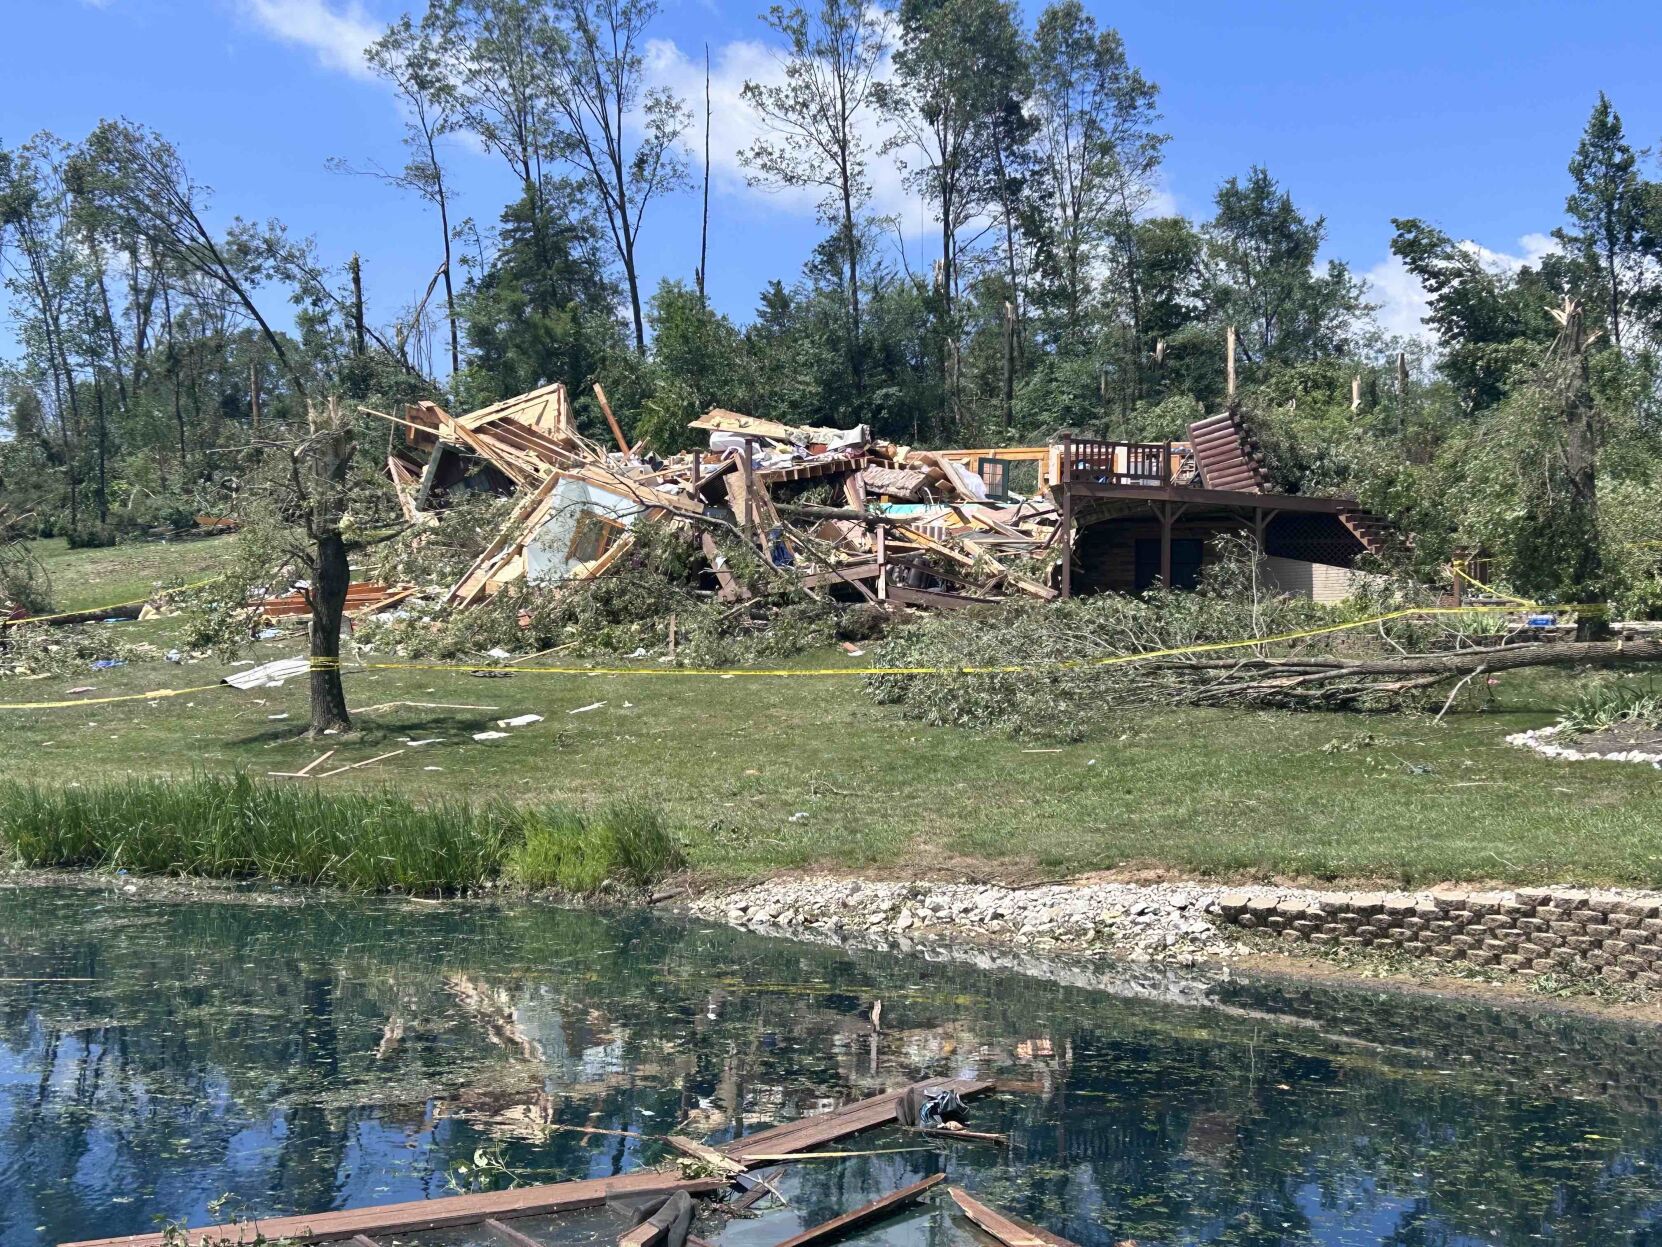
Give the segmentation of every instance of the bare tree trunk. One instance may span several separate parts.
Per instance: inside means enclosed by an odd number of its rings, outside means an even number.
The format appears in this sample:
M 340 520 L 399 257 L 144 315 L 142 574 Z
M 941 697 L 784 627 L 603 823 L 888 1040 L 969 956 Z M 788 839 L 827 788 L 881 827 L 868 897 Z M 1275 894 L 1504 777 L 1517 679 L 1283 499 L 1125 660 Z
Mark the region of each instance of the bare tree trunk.
M 1559 340 L 1564 355 L 1563 452 L 1575 531 L 1576 560 L 1570 575 L 1571 599 L 1582 604 L 1603 598 L 1604 570 L 1599 528 L 1596 463 L 1597 441 L 1594 406 L 1587 363 L 1587 344 L 1583 314 L 1579 302 L 1567 301 L 1563 313 L 1563 326 Z M 1583 641 L 1603 640 L 1610 633 L 1608 616 L 1589 612 L 1578 615 L 1577 638 Z
M 864 385 L 861 344 L 861 323 L 856 230 L 853 204 L 851 178 L 845 157 L 842 168 L 841 189 L 844 214 L 844 234 L 847 268 L 850 317 L 848 350 L 853 384 L 857 395 L 863 395 Z
M 707 250 L 709 215 L 711 108 L 711 86 L 709 45 L 705 42 L 706 70 L 705 94 L 706 110 L 704 133 L 704 152 L 702 216 L 700 258 L 697 274 L 697 287 L 701 305 L 707 307 L 706 287 L 707 275 Z
M 350 262 L 350 271 L 353 294 L 353 325 L 355 354 L 361 356 L 366 353 L 366 334 L 364 304 L 360 256 L 354 252 Z
M 347 731 L 351 726 L 339 663 L 345 603 L 350 576 L 347 543 L 340 529 L 345 509 L 345 482 L 354 447 L 350 427 L 332 401 L 325 417 L 328 425 L 320 430 L 316 413 L 313 417 L 313 443 L 305 453 L 309 462 L 303 464 L 311 496 L 308 527 L 314 550 L 311 586 L 308 591 L 312 613 L 310 629 L 310 735 Z
M 1270 706 L 1327 709 L 1373 706 L 1472 675 L 1545 666 L 1604 666 L 1662 662 L 1662 640 L 1601 640 L 1554 643 L 1524 643 L 1428 654 L 1410 654 L 1373 658 L 1345 658 L 1329 655 L 1275 660 L 1246 656 L 1153 662 L 1137 667 L 1150 685 L 1144 695 L 1160 704 L 1219 706 Z
M 108 522 L 108 424 L 102 377 L 94 374 L 94 391 L 97 428 L 97 452 L 98 484 L 96 497 L 100 523 Z
M 310 679 L 310 735 L 347 731 L 351 726 L 339 664 L 345 604 L 350 575 L 345 543 L 337 528 L 319 535 L 315 542 L 315 568 L 309 595 L 311 599 L 310 653 L 313 664 Z
M 1001 401 L 1003 421 L 1006 429 L 1013 424 L 1013 394 L 1016 321 L 1013 302 L 1007 300 L 1004 305 L 1004 335 L 1002 392 Z

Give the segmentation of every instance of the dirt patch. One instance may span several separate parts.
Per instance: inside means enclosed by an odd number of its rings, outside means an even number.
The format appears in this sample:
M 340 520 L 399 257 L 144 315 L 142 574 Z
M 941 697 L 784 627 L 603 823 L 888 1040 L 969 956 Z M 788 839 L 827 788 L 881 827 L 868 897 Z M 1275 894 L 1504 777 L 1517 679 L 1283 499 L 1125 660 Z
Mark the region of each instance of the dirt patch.
M 1592 760 L 1643 764 L 1662 769 L 1662 732 L 1647 725 L 1630 723 L 1590 733 L 1571 734 L 1556 725 L 1506 736 L 1507 744 L 1529 749 L 1544 756 L 1563 761 L 1585 761 Z
M 1662 755 L 1662 730 L 1646 724 L 1628 723 L 1590 733 L 1559 737 L 1559 743 L 1581 752 L 1607 757 L 1614 754 L 1638 751 Z

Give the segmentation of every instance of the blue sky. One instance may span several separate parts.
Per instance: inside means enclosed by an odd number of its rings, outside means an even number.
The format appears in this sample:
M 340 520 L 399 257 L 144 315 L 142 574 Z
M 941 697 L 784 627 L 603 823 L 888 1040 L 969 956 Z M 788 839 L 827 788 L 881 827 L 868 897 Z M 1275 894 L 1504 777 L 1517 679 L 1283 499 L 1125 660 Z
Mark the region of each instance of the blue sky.
M 1132 60 L 1159 84 L 1169 143 L 1160 202 L 1202 217 L 1219 180 L 1264 163 L 1308 212 L 1328 218 L 1329 252 L 1371 277 L 1388 326 L 1404 330 L 1416 323 L 1415 290 L 1388 258 L 1391 216 L 1421 215 L 1495 253 L 1497 264 L 1533 253 L 1561 216 L 1568 158 L 1600 88 L 1610 93 L 1637 147 L 1661 141 L 1662 6 L 1654 0 L 1599 0 L 1585 3 L 1291 2 L 1087 3 L 1099 20 L 1122 31 Z M 421 203 L 371 180 L 326 172 L 328 157 L 398 163 L 399 117 L 385 89 L 357 69 L 362 40 L 408 6 L 393 0 L 0 0 L 0 141 L 14 145 L 41 128 L 77 138 L 104 116 L 124 115 L 159 129 L 180 146 L 197 179 L 213 187 L 218 214 L 281 218 L 335 262 L 361 251 L 370 297 L 381 320 L 420 294 L 438 261 L 436 226 Z M 709 288 L 718 307 L 743 321 L 767 279 L 793 278 L 819 235 L 811 200 L 747 189 L 732 153 L 754 126 L 736 95 L 745 78 L 771 71 L 769 33 L 757 18 L 762 0 L 665 0 L 651 67 L 656 80 L 701 93 L 706 41 L 716 68 L 715 168 Z M 655 205 L 644 229 L 642 269 L 648 291 L 663 276 L 691 281 L 698 252 L 697 192 Z M 511 187 L 497 160 L 457 143 L 451 160 L 464 214 L 492 223 Z M 910 262 L 927 261 L 927 234 L 891 176 L 878 177 L 878 206 L 904 214 Z

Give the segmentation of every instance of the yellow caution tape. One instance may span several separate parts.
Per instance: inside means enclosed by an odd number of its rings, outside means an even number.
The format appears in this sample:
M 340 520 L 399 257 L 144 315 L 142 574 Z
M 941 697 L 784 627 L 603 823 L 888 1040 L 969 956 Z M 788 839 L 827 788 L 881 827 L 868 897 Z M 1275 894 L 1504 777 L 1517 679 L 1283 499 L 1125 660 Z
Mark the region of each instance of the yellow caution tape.
M 1339 633 L 1406 618 L 1486 613 L 1536 607 L 1528 603 L 1515 607 L 1474 606 L 1406 608 L 1356 620 L 1243 639 L 1200 643 L 1093 659 L 1069 659 L 1040 663 L 981 666 L 782 668 L 679 668 L 551 667 L 513 666 L 511 672 L 567 676 L 613 676 L 719 678 L 760 678 L 935 675 L 1017 674 L 1047 670 L 1062 670 L 1112 666 L 1192 654 L 1227 651 Z M 464 672 L 511 669 L 483 667 L 479 664 L 381 662 L 340 664 L 343 670 L 418 670 L 442 672 Z M 1556 610 L 1585 609 L 1560 606 Z M 329 664 L 314 661 L 314 667 Z
M 85 615 L 95 615 L 130 606 L 141 606 L 157 598 L 205 586 L 226 578 L 223 576 L 216 576 L 172 589 L 160 590 L 144 598 L 77 609 L 49 614 L 0 619 L 0 627 L 37 623 Z
M 474 664 L 401 662 L 345 663 L 313 659 L 311 670 L 337 667 L 344 675 L 375 670 L 402 670 L 463 673 L 491 671 L 562 676 L 599 676 L 659 678 L 754 678 L 991 675 L 1100 668 L 1195 654 L 1225 652 L 1339 633 L 1408 618 L 1489 613 L 1529 609 L 1568 611 L 1602 609 L 1583 605 L 1554 605 L 1520 602 L 1512 606 L 1409 607 L 1355 620 L 1249 638 L 1192 644 L 1091 659 L 1064 659 L 1041 663 L 973 666 L 782 668 L 700 668 L 532 667 L 492 668 Z M 30 703 L 0 703 L 0 710 L 53 709 L 161 698 L 208 691 L 224 686 L 218 684 L 178 690 L 164 690 L 91 699 Z
M 1470 575 L 1468 560 L 1461 560 L 1452 566 L 1455 573 L 1469 584 L 1479 590 L 1521 608 L 1534 606 L 1523 599 L 1503 593 Z
M 139 693 L 92 698 L 78 698 L 60 701 L 25 703 L 0 703 L 0 710 L 23 710 L 68 708 L 143 700 L 154 700 L 210 691 L 227 686 L 220 682 L 213 684 L 183 689 L 163 689 Z

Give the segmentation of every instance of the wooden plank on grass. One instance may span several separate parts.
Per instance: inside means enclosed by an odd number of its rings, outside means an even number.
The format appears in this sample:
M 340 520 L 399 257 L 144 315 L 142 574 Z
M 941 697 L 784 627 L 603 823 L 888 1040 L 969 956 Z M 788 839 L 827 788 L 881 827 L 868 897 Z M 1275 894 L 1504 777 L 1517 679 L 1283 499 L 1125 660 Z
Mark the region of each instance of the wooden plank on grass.
M 949 1195 L 968 1219 L 1006 1247 L 1077 1247 L 1073 1243 L 1049 1232 L 982 1204 L 960 1188 L 952 1187 L 947 1189 Z
M 337 752 L 335 749 L 331 749 L 309 763 L 298 772 L 295 773 L 296 776 L 307 776 L 318 766 L 325 762 Z
M 945 1180 L 945 1173 L 934 1175 L 863 1206 L 830 1221 L 806 1230 L 778 1245 L 778 1247 L 804 1247 L 825 1242 L 887 1216 L 915 1202 L 934 1187 Z

